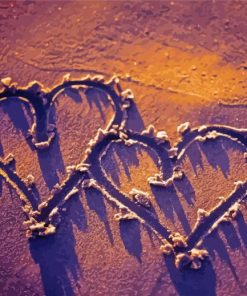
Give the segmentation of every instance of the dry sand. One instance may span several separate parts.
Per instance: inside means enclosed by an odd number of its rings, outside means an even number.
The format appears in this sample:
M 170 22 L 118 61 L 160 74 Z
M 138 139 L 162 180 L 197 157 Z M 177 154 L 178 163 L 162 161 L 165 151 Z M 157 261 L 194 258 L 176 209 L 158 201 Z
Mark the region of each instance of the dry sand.
M 61 81 L 63 74 L 71 73 L 71 77 L 78 79 L 88 74 L 103 74 L 108 79 L 114 75 L 118 76 L 123 89 L 130 88 L 135 95 L 134 103 L 129 110 L 126 127 L 139 133 L 151 124 L 158 130 L 165 130 L 174 146 L 180 137 L 176 129 L 181 123 L 190 122 L 191 129 L 206 124 L 225 125 L 237 128 L 246 128 L 246 72 L 247 26 L 246 22 L 247 4 L 243 1 L 200 1 L 196 2 L 180 1 L 163 2 L 90 1 L 43 1 L 0 1 L 0 47 L 1 51 L 0 78 L 9 77 L 20 86 L 26 86 L 30 81 L 38 80 L 46 87 L 52 87 Z M 119 211 L 114 202 L 108 200 L 96 188 L 82 189 L 69 200 L 56 233 L 47 237 L 28 240 L 25 236 L 24 215 L 18 193 L 0 176 L 0 295 L 7 295 L 243 295 L 247 295 L 247 210 L 244 202 L 233 221 L 223 222 L 203 240 L 202 245 L 209 253 L 200 270 L 186 269 L 181 271 L 176 268 L 174 256 L 164 256 L 160 250 L 160 240 L 147 226 L 137 220 L 117 221 L 113 218 Z M 166 188 L 152 188 L 146 179 L 159 173 L 157 157 L 153 150 L 138 143 L 129 147 L 122 143 L 112 143 L 101 161 L 101 165 L 108 178 L 131 199 L 130 191 L 134 188 L 148 193 L 152 204 L 152 209 L 161 225 L 185 236 L 190 234 L 197 220 L 198 208 L 209 212 L 221 202 L 219 197 L 227 197 L 234 190 L 236 181 L 246 181 L 247 163 L 243 156 L 244 148 L 230 138 L 221 138 L 192 143 L 179 163 L 186 177 Z M 66 178 L 66 167 L 77 164 L 83 159 L 89 141 L 96 136 L 98 128 L 105 128 L 114 114 L 112 106 L 103 93 L 97 89 L 91 89 L 86 95 L 81 91 L 68 88 L 57 97 L 52 110 L 52 116 L 56 123 L 57 135 L 48 150 L 36 150 L 26 137 L 34 119 L 27 104 L 15 98 L 0 103 L 0 157 L 4 158 L 11 153 L 15 156 L 16 173 L 23 179 L 30 175 L 35 177 L 36 204 L 46 200 L 52 187 Z M 164 171 L 165 179 L 171 175 L 169 169 Z

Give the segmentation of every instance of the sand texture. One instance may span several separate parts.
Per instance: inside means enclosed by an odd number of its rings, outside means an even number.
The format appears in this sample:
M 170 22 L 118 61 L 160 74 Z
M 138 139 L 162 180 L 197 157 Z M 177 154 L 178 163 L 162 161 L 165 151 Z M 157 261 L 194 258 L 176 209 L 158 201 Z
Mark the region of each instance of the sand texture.
M 50 296 L 75 295 L 130 296 L 134 295 L 229 296 L 247 295 L 247 210 L 246 206 L 247 186 L 247 99 L 246 95 L 247 81 L 247 25 L 246 21 L 247 5 L 246 1 L 131 1 L 51 1 L 0 1 L 0 265 L 0 295 L 46 295 Z

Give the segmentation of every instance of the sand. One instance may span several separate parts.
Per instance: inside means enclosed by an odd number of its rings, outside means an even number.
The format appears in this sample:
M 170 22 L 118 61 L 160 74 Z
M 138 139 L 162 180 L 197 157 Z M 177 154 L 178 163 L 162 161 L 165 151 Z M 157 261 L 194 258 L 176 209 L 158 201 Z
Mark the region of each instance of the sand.
M 55 86 L 72 81 L 94 81 L 95 85 L 63 88 L 47 108 L 46 96 L 39 97 L 44 109 L 39 117 L 26 101 L 13 97 L 0 101 L 0 175 L 0 295 L 246 295 L 247 285 L 246 275 L 247 217 L 245 196 L 246 188 L 246 57 L 245 18 L 247 7 L 243 1 L 207 2 L 70 2 L 1 1 L 0 6 L 0 26 L 1 48 L 0 78 L 12 77 L 2 81 L 2 91 L 27 90 L 37 94 L 37 83 L 30 87 L 34 80 L 40 83 L 41 93 L 48 94 Z M 110 85 L 117 97 L 113 100 L 106 86 Z M 44 115 L 47 109 L 48 124 L 44 130 Z M 94 75 L 104 75 L 106 81 L 101 81 L 101 77 Z M 47 199 L 50 209 L 46 210 Z

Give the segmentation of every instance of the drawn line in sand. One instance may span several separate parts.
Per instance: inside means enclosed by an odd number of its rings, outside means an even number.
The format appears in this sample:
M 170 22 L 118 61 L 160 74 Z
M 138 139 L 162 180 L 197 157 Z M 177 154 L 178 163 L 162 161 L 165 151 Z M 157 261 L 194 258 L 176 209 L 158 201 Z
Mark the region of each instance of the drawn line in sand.
M 134 96 L 130 89 L 123 91 L 119 83 L 119 79 L 115 77 L 106 82 L 103 76 L 88 76 L 82 79 L 72 80 L 67 73 L 63 78 L 62 82 L 51 89 L 44 88 L 42 84 L 36 81 L 31 83 L 26 87 L 18 87 L 9 77 L 1 80 L 4 89 L 0 92 L 0 101 L 16 97 L 29 103 L 33 116 L 33 123 L 30 133 L 34 146 L 38 149 L 48 149 L 56 133 L 56 127 L 48 122 L 50 109 L 59 94 L 67 87 L 78 87 L 83 89 L 96 88 L 105 92 L 114 109 L 114 115 L 104 130 L 100 128 L 94 138 L 90 140 L 83 159 L 79 164 L 67 168 L 68 174 L 61 183 L 55 185 L 46 201 L 38 205 L 35 204 L 32 188 L 35 182 L 34 177 L 30 175 L 25 179 L 21 179 L 9 164 L 14 161 L 14 156 L 10 155 L 4 159 L 0 159 L 0 174 L 14 189 L 22 200 L 23 210 L 27 218 L 24 223 L 27 227 L 27 237 L 33 237 L 54 234 L 62 217 L 61 212 L 66 207 L 66 202 L 78 192 L 80 188 L 94 187 L 119 207 L 119 213 L 115 216 L 115 220 L 128 219 L 137 219 L 149 227 L 161 242 L 161 250 L 166 255 L 174 255 L 175 263 L 178 268 L 186 266 L 196 269 L 200 268 L 201 262 L 209 254 L 201 246 L 205 237 L 223 221 L 231 221 L 235 216 L 242 202 L 244 202 L 247 194 L 247 180 L 237 182 L 235 190 L 226 198 L 221 200 L 219 204 L 209 212 L 199 209 L 197 223 L 187 238 L 178 233 L 174 233 L 162 225 L 150 210 L 151 204 L 146 193 L 138 190 L 132 190 L 132 199 L 116 187 L 108 178 L 102 166 L 101 162 L 112 143 L 122 143 L 128 146 L 135 144 L 139 144 L 150 149 L 156 153 L 159 161 L 159 174 L 148 178 L 150 186 L 168 187 L 176 180 L 182 179 L 185 175 L 179 166 L 187 150 L 192 143 L 197 142 L 213 141 L 222 137 L 237 143 L 244 148 L 244 157 L 247 158 L 247 129 L 239 129 L 223 125 L 204 125 L 197 128 L 191 129 L 188 122 L 181 125 L 176 129 L 182 136 L 176 145 L 172 146 L 165 131 L 157 131 L 152 125 L 140 133 L 126 129 L 126 121 L 128 117 L 127 109 L 131 106 Z

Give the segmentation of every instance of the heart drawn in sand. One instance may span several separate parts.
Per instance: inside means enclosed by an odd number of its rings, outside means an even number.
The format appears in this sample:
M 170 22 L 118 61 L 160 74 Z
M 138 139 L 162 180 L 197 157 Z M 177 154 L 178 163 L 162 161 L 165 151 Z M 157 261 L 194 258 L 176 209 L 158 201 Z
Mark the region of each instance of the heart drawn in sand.
M 123 193 L 109 176 L 103 165 L 103 161 L 114 144 L 122 145 L 128 147 L 139 145 L 152 151 L 156 156 L 159 173 L 148 178 L 148 182 L 153 191 L 159 188 L 169 188 L 181 180 L 186 179 L 186 175 L 181 167 L 184 158 L 189 148 L 195 143 L 203 144 L 209 141 L 216 141 L 223 138 L 235 143 L 240 146 L 246 158 L 247 138 L 247 130 L 220 125 L 202 126 L 191 130 L 188 123 L 183 124 L 178 128 L 181 138 L 177 144 L 172 146 L 165 131 L 157 131 L 151 126 L 139 133 L 133 131 L 126 128 L 126 122 L 128 118 L 128 109 L 133 103 L 134 96 L 130 90 L 123 91 L 116 77 L 105 83 L 102 76 L 88 77 L 78 80 L 71 80 L 69 75 L 65 75 L 63 82 L 52 89 L 45 89 L 39 82 L 33 82 L 25 88 L 19 88 L 8 78 L 1 80 L 4 88 L 0 94 L 0 100 L 17 97 L 28 102 L 31 108 L 34 120 L 30 133 L 32 142 L 36 149 L 48 149 L 56 135 L 56 125 L 49 122 L 49 113 L 59 93 L 69 87 L 79 87 L 84 89 L 95 88 L 105 92 L 114 108 L 114 115 L 105 129 L 99 129 L 96 136 L 91 139 L 85 152 L 84 157 L 80 163 L 69 167 L 67 176 L 60 184 L 56 184 L 47 200 L 35 208 L 32 202 L 32 191 L 33 181 L 32 177 L 22 180 L 8 165 L 14 160 L 12 155 L 0 160 L 0 173 L 19 195 L 23 203 L 23 209 L 27 217 L 27 235 L 33 237 L 54 234 L 57 226 L 62 217 L 61 210 L 69 199 L 78 191 L 78 187 L 94 187 L 102 192 L 104 196 L 117 204 L 120 212 L 115 216 L 116 220 L 129 219 L 137 219 L 146 224 L 157 236 L 161 241 L 161 248 L 165 255 L 174 254 L 176 258 L 176 265 L 180 267 L 186 265 L 196 268 L 200 266 L 199 262 L 207 255 L 207 251 L 200 248 L 204 237 L 212 231 L 222 220 L 232 220 L 241 203 L 245 199 L 247 188 L 247 182 L 237 182 L 234 189 L 227 198 L 223 199 L 210 211 L 198 210 L 198 220 L 188 235 L 184 236 L 177 232 L 173 232 L 162 224 L 153 210 L 152 200 L 149 194 L 138 189 L 133 189 L 128 193 Z

